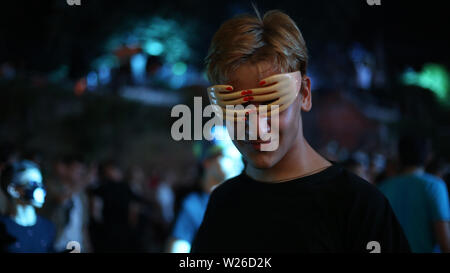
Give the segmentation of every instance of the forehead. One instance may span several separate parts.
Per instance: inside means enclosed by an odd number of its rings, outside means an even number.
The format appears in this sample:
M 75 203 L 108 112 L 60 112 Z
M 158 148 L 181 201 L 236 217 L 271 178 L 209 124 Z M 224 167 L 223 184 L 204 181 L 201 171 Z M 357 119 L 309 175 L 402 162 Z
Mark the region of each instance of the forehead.
M 280 73 L 280 69 L 272 63 L 266 62 L 258 62 L 256 63 L 246 62 L 230 73 L 229 78 L 228 84 L 233 86 L 235 90 L 247 89 L 252 88 L 259 87 L 259 82 L 263 79 L 268 77 L 272 75 Z

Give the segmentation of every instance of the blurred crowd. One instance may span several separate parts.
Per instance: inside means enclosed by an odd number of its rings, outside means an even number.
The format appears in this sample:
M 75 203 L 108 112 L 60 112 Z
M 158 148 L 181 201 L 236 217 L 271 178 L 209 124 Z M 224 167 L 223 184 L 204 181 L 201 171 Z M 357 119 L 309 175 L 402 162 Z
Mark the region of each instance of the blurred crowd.
M 89 162 L 79 155 L 66 155 L 48 160 L 41 157 L 39 153 L 20 152 L 10 143 L 6 143 L 1 146 L 0 171 L 2 175 L 2 190 L 0 194 L 0 210 L 2 217 L 0 223 L 0 245 L 3 251 L 20 252 L 71 252 L 74 241 L 79 244 L 81 252 L 189 252 L 189 246 L 202 219 L 211 189 L 225 178 L 220 165 L 221 149 L 213 145 L 202 152 L 197 163 L 193 163 L 194 181 L 188 181 L 189 177 L 187 170 L 181 178 L 169 170 L 165 173 L 154 170 L 147 172 L 140 166 L 122 166 L 117 160 L 109 159 L 99 162 Z M 34 199 L 25 195 L 18 197 L 10 194 L 11 175 L 5 175 L 11 167 L 24 178 L 17 191 L 27 191 L 28 184 L 34 183 L 35 177 L 29 178 L 23 174 L 33 171 L 41 172 L 43 187 L 46 193 L 43 205 L 36 205 L 30 201 Z M 36 236 L 45 234 L 46 238 L 37 240 L 46 248 L 25 247 L 21 241 L 27 241 L 30 233 Z M 22 210 L 34 210 L 37 217 L 20 213 Z M 43 229 L 37 227 L 41 220 L 49 220 Z M 15 232 L 26 227 L 25 238 Z
M 79 244 L 81 252 L 189 252 L 191 243 L 202 220 L 210 193 L 216 185 L 224 181 L 225 175 L 220 163 L 221 149 L 213 145 L 205 146 L 197 162 L 193 163 L 194 175 L 173 173 L 169 168 L 165 173 L 155 170 L 147 170 L 141 165 L 124 166 L 114 159 L 109 159 L 98 162 L 89 162 L 79 155 L 65 155 L 52 159 L 42 158 L 38 152 L 19 152 L 12 143 L 5 143 L 1 145 L 0 170 L 3 184 L 0 199 L 1 218 L 0 225 L 0 242 L 4 251 L 25 252 L 71 252 L 74 241 Z M 449 246 L 445 234 L 435 234 L 437 229 L 420 227 L 429 226 L 434 222 L 445 221 L 448 213 L 448 184 L 450 180 L 449 161 L 432 155 L 428 141 L 409 137 L 399 139 L 397 152 L 389 156 L 374 152 L 366 153 L 359 151 L 348 153 L 345 160 L 339 160 L 338 149 L 322 149 L 324 156 L 377 186 L 388 198 L 414 250 L 418 252 L 429 252 L 443 250 Z M 19 164 L 15 171 L 23 173 L 31 168 L 41 171 L 46 196 L 42 206 L 36 206 L 21 197 L 17 198 L 12 193 L 8 183 L 11 176 L 6 176 L 7 168 Z M 46 248 L 26 248 L 22 242 L 31 242 L 30 237 L 42 235 L 37 241 Z M 415 236 L 423 237 L 427 231 L 434 249 L 426 248 Z M 414 224 L 407 215 L 425 207 L 432 207 L 432 212 L 424 210 L 422 215 L 416 215 Z M 183 183 L 190 176 L 194 177 L 195 182 L 183 187 Z M 396 183 L 399 179 L 407 183 Z M 35 218 L 30 210 L 35 210 Z M 21 193 L 18 186 L 15 191 Z M 409 182 L 416 179 L 420 182 Z

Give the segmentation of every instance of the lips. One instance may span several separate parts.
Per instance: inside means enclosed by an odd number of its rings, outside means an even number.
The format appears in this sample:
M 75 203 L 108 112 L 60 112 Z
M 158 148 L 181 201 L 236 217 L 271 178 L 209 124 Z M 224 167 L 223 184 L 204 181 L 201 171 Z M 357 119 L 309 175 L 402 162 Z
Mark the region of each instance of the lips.
M 255 150 L 259 150 L 261 149 L 261 145 L 264 144 L 268 144 L 272 142 L 270 141 L 246 141 L 245 144 L 247 145 L 251 145 Z

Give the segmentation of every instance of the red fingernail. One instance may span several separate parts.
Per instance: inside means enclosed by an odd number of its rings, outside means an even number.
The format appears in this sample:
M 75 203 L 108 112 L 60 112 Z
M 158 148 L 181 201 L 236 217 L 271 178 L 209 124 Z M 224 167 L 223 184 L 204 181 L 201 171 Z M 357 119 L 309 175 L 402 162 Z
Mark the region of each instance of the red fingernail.
M 253 97 L 246 97 L 245 96 L 244 101 L 249 101 L 253 100 Z
M 231 91 L 234 89 L 231 87 L 227 87 L 226 90 Z
M 247 95 L 247 91 L 242 91 L 241 94 L 242 96 Z
M 256 109 L 251 109 L 245 112 L 247 113 L 244 114 L 248 115 L 252 113 L 256 112 Z
M 247 90 L 247 94 L 252 94 L 252 90 Z
M 267 82 L 263 80 L 261 81 L 260 81 L 259 85 L 265 85 L 266 83 Z

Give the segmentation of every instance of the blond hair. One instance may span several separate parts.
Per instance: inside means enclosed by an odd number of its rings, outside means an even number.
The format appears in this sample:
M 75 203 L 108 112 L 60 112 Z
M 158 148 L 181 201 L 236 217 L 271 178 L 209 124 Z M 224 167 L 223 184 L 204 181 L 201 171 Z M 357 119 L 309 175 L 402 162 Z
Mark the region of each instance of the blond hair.
M 284 73 L 299 71 L 304 75 L 306 74 L 308 59 L 307 48 L 301 32 L 295 23 L 289 16 L 282 12 L 277 10 L 271 10 L 264 14 L 262 19 L 256 10 L 256 15 L 241 15 L 224 22 L 215 34 L 212 40 L 206 59 L 207 75 L 211 83 L 216 84 L 222 84 L 226 82 L 230 73 L 240 65 L 246 62 L 256 63 L 262 61 L 269 61 L 275 63 L 283 74 Z

